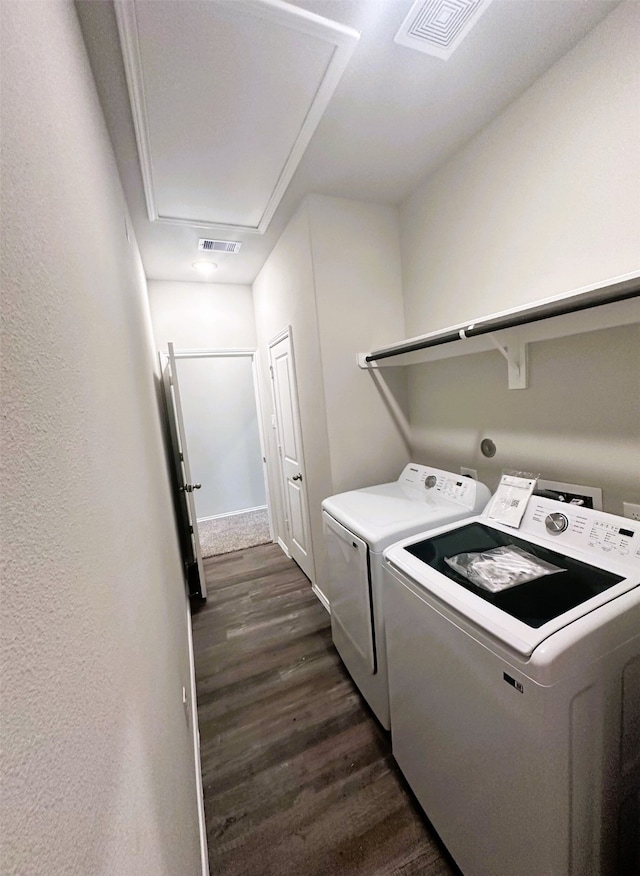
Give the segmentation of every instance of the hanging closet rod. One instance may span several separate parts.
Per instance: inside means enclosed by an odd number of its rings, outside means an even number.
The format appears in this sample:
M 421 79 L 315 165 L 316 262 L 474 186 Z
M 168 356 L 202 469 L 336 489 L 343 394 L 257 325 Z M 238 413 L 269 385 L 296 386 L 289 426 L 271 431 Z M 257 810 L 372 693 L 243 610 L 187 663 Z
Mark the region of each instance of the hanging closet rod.
M 364 357 L 365 363 L 376 361 L 449 343 L 455 341 L 478 336 L 584 310 L 640 296 L 640 278 L 635 276 L 606 287 L 538 305 L 533 306 L 492 318 L 483 319 L 455 329 L 447 329 L 425 336 L 411 339 L 403 343 L 371 352 Z

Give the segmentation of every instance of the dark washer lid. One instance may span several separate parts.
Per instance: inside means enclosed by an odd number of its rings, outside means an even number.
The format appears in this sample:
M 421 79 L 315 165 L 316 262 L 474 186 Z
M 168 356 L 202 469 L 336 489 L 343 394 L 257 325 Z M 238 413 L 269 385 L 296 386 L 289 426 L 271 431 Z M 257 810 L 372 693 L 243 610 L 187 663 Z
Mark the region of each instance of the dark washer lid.
M 538 628 L 619 583 L 623 577 L 498 530 L 479 522 L 474 522 L 404 547 L 407 552 L 454 582 L 512 617 L 533 628 Z M 552 563 L 566 571 L 549 575 L 494 593 L 477 586 L 454 570 L 445 562 L 445 558 L 466 552 L 480 552 L 507 545 L 515 545 L 541 559 Z

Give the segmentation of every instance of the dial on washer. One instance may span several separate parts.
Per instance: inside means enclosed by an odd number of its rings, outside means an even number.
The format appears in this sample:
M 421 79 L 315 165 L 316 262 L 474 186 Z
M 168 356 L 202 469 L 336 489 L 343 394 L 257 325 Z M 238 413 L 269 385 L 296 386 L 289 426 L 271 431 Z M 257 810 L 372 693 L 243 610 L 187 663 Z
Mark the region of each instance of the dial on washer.
M 562 533 L 567 529 L 569 522 L 567 516 L 560 512 L 552 512 L 545 518 L 545 525 L 548 532 L 553 533 Z

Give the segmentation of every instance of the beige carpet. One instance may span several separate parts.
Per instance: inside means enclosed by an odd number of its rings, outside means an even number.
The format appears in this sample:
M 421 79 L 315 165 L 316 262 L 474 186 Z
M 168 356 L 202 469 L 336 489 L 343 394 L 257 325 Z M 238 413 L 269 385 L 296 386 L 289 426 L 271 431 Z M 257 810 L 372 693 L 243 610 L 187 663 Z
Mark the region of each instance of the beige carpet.
M 211 520 L 202 521 L 198 523 L 198 531 L 203 559 L 271 542 L 267 509 L 235 514 Z

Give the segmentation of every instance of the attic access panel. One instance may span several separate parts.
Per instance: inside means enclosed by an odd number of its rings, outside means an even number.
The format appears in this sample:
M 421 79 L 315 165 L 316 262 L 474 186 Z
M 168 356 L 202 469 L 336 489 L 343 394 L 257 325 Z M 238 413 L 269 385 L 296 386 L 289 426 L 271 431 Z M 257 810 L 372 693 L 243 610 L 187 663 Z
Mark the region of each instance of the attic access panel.
M 149 217 L 151 221 L 234 231 L 265 231 L 340 79 L 359 36 L 355 31 L 277 0 L 185 2 L 118 2 L 116 10 Z

